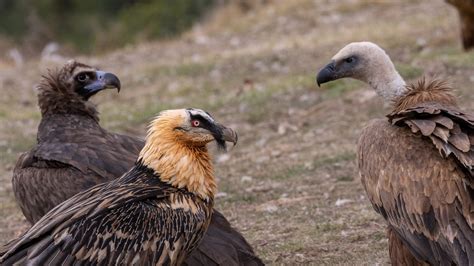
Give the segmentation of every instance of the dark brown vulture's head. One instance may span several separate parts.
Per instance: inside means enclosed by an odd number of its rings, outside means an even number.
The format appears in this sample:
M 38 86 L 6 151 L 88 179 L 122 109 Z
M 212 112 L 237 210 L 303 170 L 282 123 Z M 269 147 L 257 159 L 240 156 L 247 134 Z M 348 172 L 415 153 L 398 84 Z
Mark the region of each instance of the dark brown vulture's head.
M 96 111 L 94 106 L 88 103 L 89 98 L 104 89 L 115 88 L 120 92 L 120 80 L 114 74 L 105 72 L 76 61 L 71 60 L 60 69 L 55 71 L 50 71 L 47 75 L 43 76 L 43 79 L 38 88 L 39 92 L 38 99 L 42 115 L 48 114 L 61 113 L 88 114 L 96 117 Z

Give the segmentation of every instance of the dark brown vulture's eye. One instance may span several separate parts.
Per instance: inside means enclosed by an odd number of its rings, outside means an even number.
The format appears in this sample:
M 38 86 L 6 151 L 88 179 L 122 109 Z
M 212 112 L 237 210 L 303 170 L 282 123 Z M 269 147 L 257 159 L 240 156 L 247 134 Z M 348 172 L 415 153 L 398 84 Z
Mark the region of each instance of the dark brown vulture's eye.
M 348 63 L 352 63 L 353 61 L 353 57 L 349 57 L 345 59 L 345 62 Z
M 78 80 L 76 81 L 83 82 L 84 82 L 88 80 L 88 75 L 85 73 L 82 73 L 78 74 L 76 78 Z

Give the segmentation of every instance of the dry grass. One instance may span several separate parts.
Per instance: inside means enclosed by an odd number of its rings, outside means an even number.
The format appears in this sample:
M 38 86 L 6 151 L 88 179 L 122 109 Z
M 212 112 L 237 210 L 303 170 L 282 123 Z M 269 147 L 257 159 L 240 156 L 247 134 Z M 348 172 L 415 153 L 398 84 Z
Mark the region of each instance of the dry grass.
M 109 129 L 137 135 L 144 135 L 146 122 L 161 109 L 183 107 L 203 108 L 238 130 L 241 141 L 228 155 L 215 154 L 220 190 L 225 195 L 217 200 L 217 205 L 254 246 L 259 255 L 269 264 L 388 264 L 388 256 L 383 221 L 372 209 L 360 184 L 355 163 L 355 144 L 361 128 L 370 119 L 383 116 L 387 111 L 366 85 L 353 81 L 339 81 L 320 89 L 314 85 L 314 75 L 338 49 L 350 41 L 371 40 L 385 47 L 406 79 L 415 79 L 424 74 L 448 77 L 458 90 L 463 106 L 471 111 L 474 107 L 470 85 L 473 79 L 474 55 L 460 51 L 455 12 L 441 0 L 379 2 L 359 0 L 329 1 L 301 0 L 289 1 L 275 1 L 244 14 L 235 7 L 228 7 L 177 40 L 139 45 L 91 58 L 82 58 L 85 62 L 96 64 L 119 75 L 124 84 L 121 95 L 106 92 L 96 97 L 102 113 L 102 124 Z M 1 67 L 0 85 L 3 89 L 0 98 L 0 182 L 0 238 L 3 243 L 27 228 L 14 202 L 10 182 L 11 170 L 19 153 L 28 149 L 34 142 L 39 117 L 33 87 L 42 71 L 55 64 L 31 62 L 19 69 Z

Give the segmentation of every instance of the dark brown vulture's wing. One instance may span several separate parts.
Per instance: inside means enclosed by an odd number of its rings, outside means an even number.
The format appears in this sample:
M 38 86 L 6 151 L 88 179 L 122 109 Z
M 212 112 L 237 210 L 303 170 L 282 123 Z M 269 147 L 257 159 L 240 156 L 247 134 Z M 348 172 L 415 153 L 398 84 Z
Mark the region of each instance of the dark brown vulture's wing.
M 473 120 L 470 116 L 452 108 L 433 103 L 426 103 L 399 112 L 390 114 L 389 119 L 393 124 L 383 120 L 375 120 L 365 128 L 359 141 L 358 161 L 362 182 L 376 211 L 386 219 L 390 227 L 418 259 L 433 264 L 449 264 L 454 263 L 465 265 L 474 264 L 474 191 L 472 179 Z
M 33 149 L 20 157 L 14 169 L 12 181 L 15 195 L 24 215 L 31 223 L 35 223 L 47 212 L 55 206 L 79 192 L 101 183 L 115 179 L 131 168 L 144 144 L 142 140 L 122 135 L 110 133 L 101 128 L 97 122 L 90 120 L 85 120 L 73 116 L 69 117 L 56 117 L 42 120 L 39 136 L 40 142 Z M 67 121 L 57 121 L 62 119 Z
M 0 263 L 6 265 L 30 263 L 37 265 L 80 264 L 103 265 L 113 265 L 119 260 L 125 265 L 154 265 L 160 261 L 165 264 L 180 261 L 185 253 L 195 247 L 204 233 L 205 224 L 204 220 L 209 210 L 205 210 L 196 202 L 193 208 L 184 208 L 186 201 L 181 201 L 179 206 L 174 207 L 169 196 L 180 197 L 177 189 L 165 184 L 148 172 L 143 172 L 138 168 L 134 168 L 123 177 L 106 184 L 101 184 L 78 194 L 59 205 L 48 213 L 23 236 L 9 244 L 1 253 Z
M 204 266 L 219 265 L 243 265 L 250 266 L 265 265 L 255 254 L 251 246 L 239 232 L 232 228 L 230 224 L 223 215 L 214 209 L 210 225 L 203 240 L 195 251 L 194 250 L 185 262 L 185 265 L 200 265 Z

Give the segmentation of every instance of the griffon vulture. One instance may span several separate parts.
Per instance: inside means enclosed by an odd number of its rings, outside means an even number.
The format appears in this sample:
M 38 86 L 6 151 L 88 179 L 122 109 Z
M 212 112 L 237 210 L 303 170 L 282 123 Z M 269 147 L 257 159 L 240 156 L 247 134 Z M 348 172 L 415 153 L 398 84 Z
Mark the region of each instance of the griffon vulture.
M 140 151 L 144 144 L 143 140 L 106 131 L 100 126 L 97 109 L 88 99 L 100 90 L 113 87 L 120 88 L 120 82 L 115 75 L 103 72 L 79 62 L 71 61 L 62 68 L 44 77 L 39 87 L 38 99 L 42 117 L 38 130 L 36 146 L 20 157 L 15 167 L 13 177 L 13 189 L 17 200 L 28 221 L 35 223 L 52 208 L 79 192 L 98 184 L 116 179 L 132 167 Z M 234 229 L 222 214 L 214 210 L 209 228 L 202 242 L 185 263 L 192 265 L 261 265 L 262 263 L 244 237 Z
M 474 186 L 472 169 L 474 156 L 474 116 L 460 109 L 450 89 L 444 82 L 421 80 L 415 84 L 407 86 L 396 70 L 388 55 L 378 45 L 368 42 L 350 43 L 341 49 L 317 75 L 317 83 L 321 84 L 337 79 L 349 77 L 366 82 L 393 108 L 387 119 L 377 119 L 370 122 L 361 133 L 358 145 L 358 164 L 362 183 L 374 208 L 387 221 L 391 259 L 394 264 L 399 263 L 445 265 L 474 265 Z
M 212 163 L 206 144 L 215 140 L 220 148 L 225 149 L 226 141 L 237 142 L 237 135 L 233 130 L 218 123 L 207 113 L 198 109 L 163 110 L 151 123 L 145 144 L 134 166 L 121 177 L 110 182 L 100 184 L 77 194 L 59 205 L 45 215 L 24 235 L 8 244 L 7 250 L 0 259 L 0 263 L 8 265 L 17 264 L 53 265 L 74 264 L 111 265 L 123 264 L 128 265 L 181 265 L 192 250 L 196 248 L 203 237 L 209 225 L 212 213 L 216 188 Z

